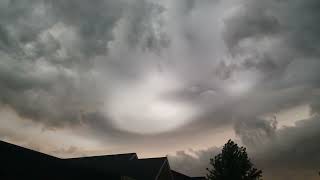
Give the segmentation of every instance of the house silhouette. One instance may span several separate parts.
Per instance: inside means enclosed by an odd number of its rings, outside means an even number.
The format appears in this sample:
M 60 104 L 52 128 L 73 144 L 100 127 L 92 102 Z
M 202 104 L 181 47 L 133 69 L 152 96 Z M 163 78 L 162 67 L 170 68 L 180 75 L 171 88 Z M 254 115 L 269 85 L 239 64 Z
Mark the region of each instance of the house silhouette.
M 172 170 L 166 157 L 139 159 L 136 153 L 121 154 L 98 156 L 84 157 L 64 159 L 59 158 L 35 151 L 2 141 L 0 141 L 0 180 L 7 180 L 29 179 L 36 180 L 66 180 L 75 179 L 80 180 L 84 179 L 97 180 L 164 180 L 183 180 L 206 179 L 203 177 L 193 178 Z

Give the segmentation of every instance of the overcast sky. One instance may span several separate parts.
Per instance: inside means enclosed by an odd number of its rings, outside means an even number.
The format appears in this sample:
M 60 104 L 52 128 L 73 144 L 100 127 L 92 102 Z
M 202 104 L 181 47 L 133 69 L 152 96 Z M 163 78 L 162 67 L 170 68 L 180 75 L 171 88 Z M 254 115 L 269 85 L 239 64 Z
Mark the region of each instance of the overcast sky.
M 168 154 L 172 168 L 191 175 L 204 175 L 210 157 L 219 152 L 222 145 L 230 138 L 247 147 L 250 156 L 258 167 L 264 171 L 265 179 L 316 179 L 320 164 L 320 23 L 320 0 L 314 0 L 164 0 L 160 1 L 150 0 L 0 0 L 0 139 L 61 157 L 133 152 L 137 152 L 140 157 L 164 156 Z

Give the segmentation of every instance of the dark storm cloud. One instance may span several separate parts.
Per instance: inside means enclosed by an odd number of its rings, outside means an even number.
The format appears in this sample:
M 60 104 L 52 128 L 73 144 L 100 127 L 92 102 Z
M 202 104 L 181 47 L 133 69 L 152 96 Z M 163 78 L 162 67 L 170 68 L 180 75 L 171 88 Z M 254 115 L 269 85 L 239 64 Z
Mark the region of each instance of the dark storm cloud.
M 318 34 L 319 30 L 319 25 L 314 21 L 319 15 L 319 2 L 315 0 L 301 1 L 279 1 L 275 0 L 264 2 L 255 1 L 251 0 L 252 1 L 246 1 L 238 12 L 237 15 L 226 20 L 226 30 L 224 34 L 227 44 L 231 49 L 241 45 L 245 41 L 252 39 L 253 40 L 258 41 L 264 38 L 279 38 L 281 42 L 272 49 L 274 54 L 270 54 L 270 57 L 277 57 L 277 54 L 281 55 L 281 53 L 289 53 L 287 58 L 307 58 L 319 56 L 319 38 Z M 275 60 L 280 61 L 280 56 Z
M 239 107 L 237 103 L 233 103 L 224 108 L 238 112 L 248 108 L 248 112 L 255 116 L 264 112 L 274 112 L 277 108 L 279 109 L 305 101 L 311 101 L 312 95 L 308 95 L 314 88 L 319 88 L 319 77 L 315 68 L 320 66 L 318 54 L 317 56 L 319 38 L 318 33 L 318 23 L 313 22 L 319 15 L 318 11 L 319 2 L 310 0 L 305 2 L 297 1 L 270 1 L 266 2 L 254 1 L 244 1 L 239 8 L 225 19 L 224 39 L 234 58 L 225 62 L 219 63 L 214 74 L 222 80 L 227 81 L 237 76 L 242 72 L 257 72 L 258 80 L 247 99 L 245 94 L 239 102 L 243 107 Z M 298 46 L 303 46 L 307 48 L 298 48 Z M 310 42 L 311 38 L 313 43 Z
M 45 31 L 53 26 L 57 21 L 50 17 L 49 9 L 43 1 L 26 1 L 22 2 L 18 1 L 7 1 L 2 3 L 1 7 L 3 10 L 1 13 L 2 25 L 1 23 L 2 35 L 1 42 L 2 46 L 1 51 L 1 83 L 0 87 L 1 93 L 1 104 L 12 108 L 21 116 L 48 123 L 54 125 L 63 124 L 64 118 L 74 121 L 77 119 L 77 108 L 75 104 L 66 99 L 66 96 L 72 99 L 71 94 L 74 94 L 74 79 L 67 74 L 68 69 L 55 65 L 57 51 L 61 49 L 61 43 L 51 33 Z
M 279 23 L 277 19 L 271 15 L 267 15 L 263 7 L 252 8 L 249 2 L 249 5 L 242 10 L 235 16 L 231 18 L 226 20 L 227 27 L 224 35 L 225 37 L 226 43 L 231 50 L 236 46 L 243 40 L 247 38 L 261 38 L 264 36 L 268 36 L 276 33 L 280 31 L 280 27 Z
M 245 1 L 225 19 L 224 40 L 230 51 L 232 58 L 217 65 L 214 75 L 224 82 L 238 75 L 239 72 L 250 71 L 257 72 L 261 79 L 257 82 L 248 95 L 243 95 L 238 99 L 234 96 L 228 103 L 228 98 L 224 97 L 225 103 L 217 112 L 212 104 L 204 107 L 208 108 L 205 124 L 217 124 L 216 119 L 223 119 L 219 112 L 228 113 L 235 123 L 235 131 L 243 143 L 248 147 L 252 157 L 258 166 L 263 169 L 267 178 L 274 179 L 282 179 L 290 177 L 292 179 L 316 179 L 319 166 L 319 147 L 317 141 L 319 134 L 318 98 L 319 94 L 313 92 L 319 88 L 319 77 L 317 69 L 319 68 L 319 25 L 314 21 L 319 18 L 319 1 L 313 0 L 306 1 Z M 313 117 L 307 120 L 300 121 L 293 127 L 288 127 L 276 129 L 276 120 L 257 118 L 261 115 L 278 112 L 278 110 L 292 107 L 302 103 L 311 104 Z M 201 169 L 202 174 L 207 161 L 203 161 L 203 164 L 199 165 L 193 169 Z M 178 156 L 181 162 L 191 158 L 185 154 Z M 192 162 L 179 169 L 184 171 L 184 167 L 192 166 Z M 216 97 L 211 99 L 216 101 L 221 97 Z M 173 168 L 178 164 L 173 160 Z M 219 94 L 219 90 L 214 92 Z M 203 154 L 199 154 L 200 159 Z M 187 97 L 195 97 L 190 95 Z
M 312 17 L 317 17 L 318 13 L 314 9 L 316 2 L 305 2 L 272 1 L 268 2 L 250 1 L 244 1 L 223 19 L 224 25 L 223 31 L 224 42 L 229 49 L 221 58 L 213 52 L 208 60 L 204 52 L 199 56 L 197 48 L 190 48 L 196 43 L 198 47 L 205 44 L 205 40 L 201 39 L 201 32 L 209 38 L 215 34 L 205 34 L 202 28 L 207 21 L 215 22 L 210 13 L 206 12 L 206 8 L 199 3 L 194 3 L 183 10 L 181 14 L 185 13 L 183 17 L 178 16 L 179 22 L 176 26 L 181 26 L 181 34 L 188 33 L 195 37 L 190 39 L 189 36 L 182 36 L 180 40 L 184 39 L 190 56 L 182 60 L 176 58 L 174 68 L 170 67 L 180 76 L 186 87 L 175 92 L 170 92 L 164 97 L 189 102 L 199 107 L 201 112 L 194 119 L 200 120 L 192 124 L 192 127 L 210 128 L 222 124 L 228 124 L 234 121 L 243 121 L 243 116 L 254 120 L 257 116 L 292 107 L 302 103 L 310 102 L 313 98 L 312 90 L 319 87 L 319 77 L 316 69 L 320 67 L 317 52 L 309 53 L 302 48 L 297 48 L 295 39 L 310 36 L 303 34 L 313 29 L 317 29 L 317 24 L 311 21 L 297 22 L 294 18 L 299 16 L 299 13 L 293 16 L 297 9 L 302 10 L 301 14 L 308 19 Z M 203 23 L 192 24 L 191 17 L 187 14 L 196 14 L 201 9 L 204 15 Z M 310 44 L 306 41 L 300 41 L 309 46 L 314 45 L 313 49 L 317 49 L 317 44 Z M 191 28 L 190 24 L 199 27 L 196 32 Z M 211 6 L 219 6 L 219 2 L 217 2 Z M 246 88 L 250 89 L 245 93 L 241 94 Z M 216 45 L 213 43 L 206 46 L 211 47 Z M 233 95 L 239 91 L 241 95 Z M 314 37 L 316 42 L 318 37 Z
M 276 119 L 264 120 L 266 119 L 252 119 L 254 120 L 239 121 L 235 126 L 235 132 L 240 138 L 245 145 L 258 146 L 262 145 L 260 144 L 262 143 L 266 143 L 265 139 L 269 138 L 273 138 L 273 136 L 275 136 L 277 126 L 277 122 Z
M 209 167 L 210 159 L 221 151 L 221 149 L 216 147 L 212 147 L 204 150 L 196 151 L 190 150 L 189 152 L 185 151 L 179 151 L 174 155 L 169 155 L 168 157 L 170 164 L 171 168 L 178 171 L 179 172 L 185 173 L 191 176 L 203 176 L 208 173 L 205 169 Z
M 253 158 L 262 169 L 265 169 L 265 173 L 268 178 L 276 179 L 281 179 L 290 177 L 294 179 L 315 178 L 319 165 L 319 146 L 316 140 L 319 135 L 317 129 L 319 129 L 319 118 L 317 114 L 318 95 L 312 95 L 312 89 L 319 87 L 319 77 L 313 67 L 319 67 L 319 34 L 319 25 L 313 21 L 319 17 L 319 2 L 310 0 L 308 1 L 270 1 L 266 2 L 254 1 L 248 1 L 243 7 L 245 16 L 236 16 L 230 20 L 226 21 L 227 26 L 233 27 L 226 30 L 225 36 L 227 41 L 233 49 L 233 53 L 247 53 L 249 48 L 249 52 L 258 51 L 257 61 L 260 63 L 266 62 L 263 58 L 259 58 L 259 51 L 249 45 L 251 40 L 255 44 L 263 39 L 274 38 L 281 40 L 268 50 L 262 51 L 263 55 L 261 57 L 267 57 L 272 60 L 269 72 L 272 72 L 279 67 L 281 67 L 281 73 L 271 79 L 267 79 L 262 87 L 269 89 L 270 87 L 275 94 L 269 96 L 272 100 L 253 98 L 251 99 L 259 100 L 253 104 L 263 103 L 264 112 L 274 112 L 279 109 L 305 101 L 311 104 L 312 110 L 314 117 L 307 120 L 300 121 L 293 127 L 286 127 L 282 129 L 276 130 L 276 122 L 272 120 L 257 119 L 253 117 L 239 121 L 235 127 L 235 131 L 245 145 L 251 150 Z M 291 87 L 301 87 L 301 89 L 292 94 L 285 90 Z M 275 95 L 283 90 L 285 93 L 281 96 Z M 260 18 L 259 23 L 254 23 L 253 19 Z M 231 21 L 242 22 L 237 25 Z M 249 68 L 252 64 L 244 63 Z M 265 21 L 264 25 L 258 24 Z
M 247 68 L 254 68 L 263 73 L 272 77 L 272 81 L 286 75 L 290 65 L 301 62 L 317 60 L 319 57 L 319 38 L 318 34 L 319 30 L 319 25 L 313 21 L 319 17 L 318 9 L 319 2 L 311 0 L 302 2 L 300 1 L 270 1 L 266 2 L 254 1 L 244 1 L 241 7 L 235 13 L 225 20 L 226 27 L 224 33 L 224 38 L 233 56 L 247 56 L 236 63 Z M 302 69 L 296 69 L 298 76 L 304 76 Z M 278 83 L 286 84 L 287 79 L 283 79 Z
M 305 2 L 297 1 L 280 1 L 274 0 L 266 2 L 261 2 L 252 0 L 244 2 L 237 12 L 238 14 L 232 18 L 227 20 L 228 25 L 234 25 L 235 29 L 228 29 L 230 30 L 225 32 L 227 36 L 234 35 L 238 33 L 240 34 L 236 36 L 231 36 L 233 40 L 237 44 L 241 40 L 250 37 L 257 35 L 255 34 L 264 35 L 270 35 L 280 33 L 288 33 L 282 30 L 291 31 L 293 33 L 300 33 L 304 32 L 308 36 L 313 36 L 317 37 L 317 35 L 309 32 L 317 30 L 318 25 L 313 21 L 318 12 L 319 5 L 317 1 L 313 0 L 303 1 Z M 303 37 L 296 37 L 288 36 L 293 39 L 298 39 Z M 247 30 L 249 30 L 246 35 L 241 35 Z M 241 22 L 236 22 L 237 19 Z M 289 29 L 290 26 L 294 29 Z M 244 31 L 237 31 L 241 29 Z M 301 10 L 298 12 L 295 10 Z M 314 16 L 310 16 L 311 13 Z M 284 11 L 277 11 L 282 10 Z
M 102 53 L 105 53 L 107 47 L 110 40 L 114 38 L 113 30 L 119 21 L 124 19 L 129 23 L 126 30 L 131 34 L 127 34 L 127 42 L 130 46 L 134 46 L 143 39 L 144 43 L 144 48 L 154 48 L 156 42 L 152 31 L 149 31 L 149 22 L 153 16 L 153 14 L 161 12 L 161 7 L 145 1 L 126 1 L 122 0 L 118 1 L 111 0 L 111 1 L 100 0 L 93 3 L 90 1 L 82 0 L 84 1 L 51 1 L 47 4 L 53 9 L 53 12 L 57 19 L 63 21 L 65 24 L 70 25 L 76 28 L 81 38 L 79 43 L 79 51 L 89 56 L 95 56 Z
M 259 168 L 263 170 L 263 177 L 266 179 L 284 179 L 288 178 L 296 180 L 303 179 L 318 179 L 318 173 L 320 157 L 319 151 L 320 147 L 317 140 L 320 135 L 318 131 L 319 127 L 319 116 L 306 120 L 300 121 L 293 127 L 288 127 L 275 131 L 273 122 L 267 126 L 266 121 L 258 122 L 254 122 L 255 125 L 248 123 L 246 131 L 242 126 L 242 130 L 238 130 L 239 135 L 247 148 L 250 156 L 255 165 Z M 172 167 L 176 170 L 195 176 L 205 175 L 207 173 L 205 169 L 209 166 L 209 159 L 220 153 L 221 149 L 215 147 L 207 150 L 203 150 L 195 152 L 196 156 L 192 156 L 183 152 L 178 152 L 176 155 L 168 156 Z M 270 131 L 272 128 L 272 135 L 267 135 Z
M 192 126 L 202 128 L 220 126 L 242 120 L 243 116 L 253 119 L 262 114 L 277 111 L 312 99 L 311 90 L 318 87 L 319 77 L 317 71 L 320 64 L 317 58 L 317 33 L 318 25 L 312 21 L 319 14 L 316 10 L 317 2 L 313 1 L 300 2 L 276 1 L 261 2 L 257 1 L 229 2 L 216 1 L 212 2 L 182 1 L 170 4 L 153 3 L 149 1 L 98 1 L 94 3 L 87 1 L 46 1 L 35 0 L 28 2 L 10 1 L 2 2 L 0 33 L 2 55 L 1 78 L 2 104 L 10 106 L 22 116 L 52 125 L 79 124 L 91 121 L 81 119 L 89 114 L 99 114 L 99 120 L 106 129 L 111 128 L 113 119 L 109 116 L 110 112 L 100 112 L 103 105 L 108 110 L 115 92 L 127 93 L 135 85 L 143 84 L 144 77 L 149 76 L 149 71 L 155 71 L 160 74 L 170 72 L 169 81 L 173 76 L 182 86 L 164 93 L 160 96 L 165 100 L 173 100 L 198 107 Z M 128 83 L 134 84 L 120 88 L 116 86 Z M 162 86 L 173 86 L 169 83 Z M 311 44 L 310 39 L 316 42 Z M 130 97 L 124 101 L 130 101 Z
M 266 139 L 265 147 L 282 147 L 289 152 L 296 143 L 293 139 L 307 139 L 318 134 L 314 130 L 302 135 L 307 129 L 317 125 L 315 120 L 303 121 L 295 127 L 276 130 L 274 121 L 258 118 L 262 115 L 270 114 L 302 104 L 311 104 L 313 113 L 317 115 L 319 103 L 316 98 L 320 80 L 318 69 L 320 68 L 319 53 L 319 0 L 267 1 L 248 0 L 238 1 L 198 1 L 192 0 L 171 2 L 115 0 L 99 0 L 94 2 L 87 0 L 31 0 L 25 1 L 5 0 L 0 2 L 0 101 L 1 107 L 11 108 L 22 117 L 43 124 L 48 128 L 58 128 L 66 126 L 87 126 L 91 134 L 104 143 L 106 139 L 117 145 L 132 144 L 142 139 L 146 142 L 164 142 L 168 139 L 179 142 L 184 142 L 197 131 L 210 132 L 216 128 L 234 125 L 236 132 L 246 145 L 255 148 L 257 142 Z M 147 132 L 137 134 L 140 129 L 162 129 L 154 134 L 142 135 Z M 187 156 L 188 162 L 196 159 L 180 151 L 179 157 Z M 293 145 L 279 146 L 287 141 Z M 266 151 L 266 156 L 276 156 Z M 207 155 L 197 154 L 207 160 Z M 177 126 L 167 127 L 179 121 Z M 316 148 L 307 143 L 311 150 Z M 295 138 L 289 140 L 289 135 Z
M 252 126 L 246 133 L 250 133 L 252 135 L 251 140 L 245 139 L 243 141 L 250 141 L 247 147 L 249 151 L 249 155 L 258 168 L 262 168 L 263 172 L 264 178 L 269 179 L 283 179 L 288 178 L 297 180 L 302 179 L 314 179 L 318 178 L 318 170 L 320 157 L 319 152 L 319 144 L 317 141 L 319 135 L 318 131 L 319 127 L 319 117 L 299 122 L 296 127 L 287 127 L 276 132 L 274 136 L 270 137 L 262 136 L 266 131 L 259 127 L 255 130 Z M 173 168 L 179 171 L 195 176 L 205 175 L 206 173 L 205 169 L 210 165 L 208 159 L 219 153 L 219 148 L 213 148 L 207 150 L 197 151 L 195 156 L 188 155 L 184 152 L 180 152 L 173 156 L 169 156 L 170 163 Z M 255 142 L 255 147 L 261 146 L 256 150 L 251 142 Z M 255 131 L 255 135 L 251 132 Z M 246 136 L 247 139 L 250 136 Z
M 145 26 L 150 20 L 152 13 L 157 13 L 161 11 L 156 5 L 142 1 L 133 2 L 123 1 L 98 1 L 94 3 L 87 1 L 51 1 L 33 0 L 21 2 L 12 0 L 1 2 L 0 46 L 1 50 L 0 85 L 1 96 L 0 101 L 3 106 L 8 106 L 15 110 L 19 115 L 54 127 L 66 125 L 81 124 L 81 114 L 98 113 L 97 106 L 101 106 L 99 84 L 93 76 L 95 72 L 94 66 L 95 56 L 106 56 L 109 42 L 114 39 L 114 29 L 121 18 L 131 24 L 127 26 L 126 42 L 133 46 L 140 41 L 144 41 L 144 47 L 152 49 L 158 46 L 153 38 L 152 32 Z
M 319 115 L 317 114 L 309 119 L 307 119 L 296 122 L 294 126 L 288 126 L 280 128 L 277 128 L 277 120 L 273 118 L 271 119 L 250 119 L 239 122 L 235 127 L 235 132 L 249 152 L 249 155 L 258 168 L 262 169 L 264 173 L 264 178 L 269 179 L 283 179 L 288 178 L 297 180 L 300 179 L 314 179 L 319 178 L 317 174 L 320 160 L 320 156 L 319 152 L 320 148 L 318 141 L 320 134 L 318 130 L 320 128 Z M 184 152 L 180 152 L 175 155 L 169 157 L 172 167 L 195 176 L 203 175 L 206 173 L 204 168 L 208 167 L 208 159 L 219 153 L 222 148 L 212 148 L 207 150 L 203 150 L 195 152 L 196 156 L 191 156 Z M 314 109 L 311 110 L 319 112 Z
M 320 134 L 318 131 L 319 127 L 319 116 L 317 115 L 311 118 L 297 122 L 294 127 L 285 127 L 276 131 L 272 131 L 272 135 L 266 136 L 270 129 L 274 129 L 274 125 L 271 123 L 263 128 L 260 126 L 251 125 L 251 128 L 243 129 L 238 132 L 242 140 L 249 149 L 256 162 L 261 168 L 265 170 L 267 177 L 281 179 L 290 177 L 292 179 L 302 179 L 307 177 L 311 179 L 316 177 L 319 165 L 320 156 L 319 152 L 320 148 L 319 143 L 316 142 Z M 264 137 L 260 135 L 264 133 Z

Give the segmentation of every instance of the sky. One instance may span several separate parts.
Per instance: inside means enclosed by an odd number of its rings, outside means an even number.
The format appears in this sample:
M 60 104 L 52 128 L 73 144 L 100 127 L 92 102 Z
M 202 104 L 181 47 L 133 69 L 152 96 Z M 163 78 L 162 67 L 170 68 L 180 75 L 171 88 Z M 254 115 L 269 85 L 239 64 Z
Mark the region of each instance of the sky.
M 0 0 L 0 139 L 9 142 L 60 157 L 73 157 L 119 153 L 137 152 L 139 157 L 168 156 L 171 167 L 189 175 L 204 175 L 210 158 L 220 151 L 222 145 L 230 139 L 247 148 L 249 155 L 256 166 L 263 171 L 264 179 L 317 179 L 320 166 L 320 69 L 320 0 L 314 0 L 175 0 L 94 0 Z

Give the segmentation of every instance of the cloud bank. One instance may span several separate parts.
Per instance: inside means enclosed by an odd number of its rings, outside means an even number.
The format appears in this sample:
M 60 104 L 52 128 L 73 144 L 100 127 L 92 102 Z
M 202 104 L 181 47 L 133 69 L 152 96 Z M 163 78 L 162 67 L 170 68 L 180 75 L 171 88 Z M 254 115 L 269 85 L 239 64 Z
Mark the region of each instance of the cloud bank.
M 137 0 L 98 0 L 94 2 L 86 0 L 29 0 L 23 1 L 5 0 L 0 2 L 0 107 L 3 112 L 15 114 L 21 123 L 29 121 L 50 131 L 66 130 L 75 136 L 88 137 L 100 143 L 99 147 L 107 145 L 115 149 L 140 148 L 153 144 L 155 148 L 169 146 L 178 148 L 185 144 L 192 146 L 209 134 L 214 136 L 219 129 L 231 126 L 244 144 L 255 149 L 261 143 L 273 150 L 261 153 L 260 158 L 279 157 L 270 152 L 291 152 L 293 148 L 317 136 L 316 130 L 308 129 L 319 127 L 317 123 L 320 79 L 318 71 L 320 67 L 319 40 L 320 27 L 317 22 L 320 4 L 317 0 L 298 1 L 272 0 L 265 2 L 254 0 L 200 1 L 190 0 L 169 1 Z M 278 129 L 271 114 L 304 104 L 312 106 L 312 119 L 299 122 L 296 126 Z M 12 139 L 23 136 L 13 131 L 16 123 L 1 119 L 1 135 Z M 317 158 L 316 149 L 311 144 L 307 144 L 310 150 Z M 317 165 L 310 162 L 305 164 L 306 169 L 312 169 Z M 296 161 L 304 162 L 301 152 Z M 286 160 L 277 163 L 283 167 Z M 260 117 L 270 116 L 266 120 Z M 266 163 L 266 168 L 273 168 Z

